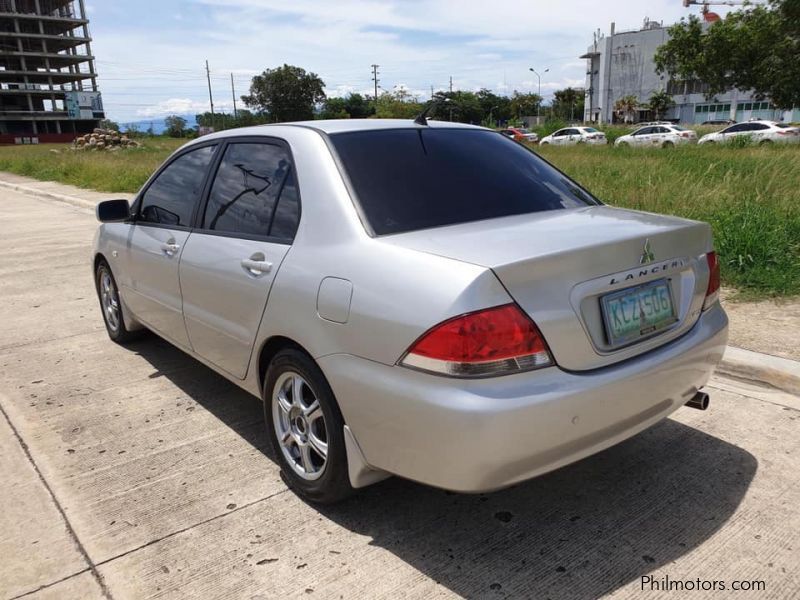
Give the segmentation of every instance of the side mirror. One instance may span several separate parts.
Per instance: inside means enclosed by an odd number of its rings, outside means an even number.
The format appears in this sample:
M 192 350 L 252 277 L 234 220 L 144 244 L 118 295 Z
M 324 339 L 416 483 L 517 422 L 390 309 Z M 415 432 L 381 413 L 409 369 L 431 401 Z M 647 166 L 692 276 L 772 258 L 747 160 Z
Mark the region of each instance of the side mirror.
M 96 216 L 98 220 L 103 223 L 112 222 L 121 222 L 130 219 L 130 206 L 127 200 L 121 199 L 101 201 L 96 207 Z

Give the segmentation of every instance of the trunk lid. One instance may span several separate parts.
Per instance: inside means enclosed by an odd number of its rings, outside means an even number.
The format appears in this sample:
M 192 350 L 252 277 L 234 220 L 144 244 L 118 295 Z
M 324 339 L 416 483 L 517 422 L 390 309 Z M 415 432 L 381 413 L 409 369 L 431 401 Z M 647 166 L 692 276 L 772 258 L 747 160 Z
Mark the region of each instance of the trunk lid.
M 386 242 L 491 268 L 512 297 L 539 326 L 558 364 L 564 369 L 580 371 L 602 367 L 647 352 L 677 337 L 690 328 L 700 315 L 708 279 L 708 268 L 704 254 L 712 249 L 710 226 L 704 223 L 655 214 L 599 206 L 559 210 L 507 217 L 393 235 L 382 238 Z M 676 312 L 677 322 L 649 337 L 622 347 L 611 347 L 604 320 L 601 298 L 606 294 L 662 279 L 667 283 Z

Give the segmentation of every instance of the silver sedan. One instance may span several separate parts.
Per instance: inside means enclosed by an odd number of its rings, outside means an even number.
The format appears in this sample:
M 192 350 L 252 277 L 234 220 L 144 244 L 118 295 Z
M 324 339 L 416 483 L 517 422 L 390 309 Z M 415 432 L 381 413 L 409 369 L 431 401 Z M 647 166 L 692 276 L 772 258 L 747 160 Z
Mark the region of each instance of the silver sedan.
M 686 404 L 704 409 L 709 398 L 701 391 L 722 355 L 727 340 L 727 318 L 718 301 L 719 268 L 708 224 L 610 207 L 523 146 L 487 129 L 423 119 L 320 121 L 239 129 L 206 136 L 181 147 L 146 183 L 132 204 L 114 199 L 98 205 L 99 226 L 94 244 L 93 271 L 107 331 L 113 341 L 126 344 L 147 328 L 263 400 L 267 432 L 289 484 L 314 502 L 332 502 L 392 474 L 450 490 L 472 492 L 498 489 L 566 465 L 635 435 Z

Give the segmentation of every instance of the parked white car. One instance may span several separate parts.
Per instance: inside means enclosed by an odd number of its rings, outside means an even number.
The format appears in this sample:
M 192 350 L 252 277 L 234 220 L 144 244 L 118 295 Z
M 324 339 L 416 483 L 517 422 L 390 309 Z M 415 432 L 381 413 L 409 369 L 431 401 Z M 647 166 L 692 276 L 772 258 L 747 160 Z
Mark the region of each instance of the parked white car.
M 699 140 L 698 144 L 721 143 L 727 142 L 735 138 L 748 136 L 755 142 L 760 144 L 779 143 L 800 143 L 800 128 L 781 123 L 770 121 L 751 121 L 731 125 L 719 131 L 705 135 Z
M 573 127 L 563 128 L 545 137 L 541 140 L 540 145 L 573 145 L 585 143 L 588 144 L 606 144 L 607 140 L 604 133 L 592 127 Z
M 630 134 L 619 137 L 615 141 L 615 146 L 652 147 L 661 147 L 665 148 L 672 147 L 683 144 L 697 143 L 697 134 L 693 131 L 671 123 L 663 123 L 658 125 L 649 125 L 641 127 Z

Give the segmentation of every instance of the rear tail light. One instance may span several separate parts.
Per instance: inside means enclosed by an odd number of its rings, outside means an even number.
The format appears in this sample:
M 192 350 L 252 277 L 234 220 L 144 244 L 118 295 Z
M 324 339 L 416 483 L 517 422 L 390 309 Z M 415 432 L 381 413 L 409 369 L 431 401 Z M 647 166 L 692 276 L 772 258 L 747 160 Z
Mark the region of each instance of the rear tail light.
M 551 356 L 543 337 L 534 322 L 515 304 L 508 304 L 455 317 L 432 328 L 414 343 L 403 358 L 399 361 L 401 365 L 435 373 L 459 377 L 483 377 L 504 375 L 553 365 Z
M 706 258 L 709 270 L 709 278 L 705 300 L 703 306 L 703 311 L 710 308 L 719 300 L 720 278 L 720 268 L 719 261 L 716 252 L 712 251 L 706 254 Z

